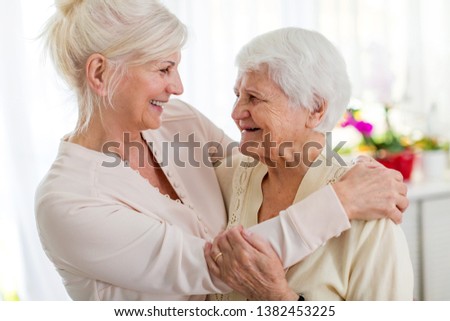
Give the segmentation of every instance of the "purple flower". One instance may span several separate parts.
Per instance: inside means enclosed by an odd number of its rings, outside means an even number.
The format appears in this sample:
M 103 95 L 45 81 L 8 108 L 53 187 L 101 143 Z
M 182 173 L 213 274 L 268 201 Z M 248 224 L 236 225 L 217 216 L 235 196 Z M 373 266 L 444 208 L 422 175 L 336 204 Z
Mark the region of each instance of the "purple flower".
M 373 129 L 373 125 L 367 122 L 361 121 L 359 121 L 352 125 L 364 136 L 371 136 L 372 131 Z
M 372 135 L 371 134 L 373 129 L 373 125 L 367 122 L 361 121 L 357 121 L 352 113 L 353 112 L 347 112 L 347 114 L 344 121 L 341 123 L 341 127 L 344 127 L 351 126 L 358 130 L 362 135 L 367 137 Z
M 341 123 L 341 127 L 345 127 L 350 126 L 356 127 L 355 126 L 357 122 L 354 118 L 351 112 L 347 112 L 345 118 L 345 120 Z

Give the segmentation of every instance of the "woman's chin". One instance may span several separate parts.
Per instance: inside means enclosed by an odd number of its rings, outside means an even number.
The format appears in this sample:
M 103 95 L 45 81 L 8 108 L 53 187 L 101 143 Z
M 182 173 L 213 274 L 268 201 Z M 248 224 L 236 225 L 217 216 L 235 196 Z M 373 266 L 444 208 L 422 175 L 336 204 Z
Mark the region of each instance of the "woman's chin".
M 260 145 L 255 142 L 249 143 L 242 143 L 242 141 L 239 147 L 239 150 L 243 155 L 251 157 L 258 160 L 261 159 L 261 155 L 262 150 L 260 147 Z
M 153 113 L 146 115 L 143 120 L 143 127 L 145 127 L 145 130 L 154 130 L 160 128 L 162 124 L 162 119 L 161 114 L 157 115 L 156 115 Z
M 153 121 L 152 123 L 144 125 L 146 126 L 145 130 L 155 130 L 160 128 L 161 126 L 161 122 L 159 122 Z

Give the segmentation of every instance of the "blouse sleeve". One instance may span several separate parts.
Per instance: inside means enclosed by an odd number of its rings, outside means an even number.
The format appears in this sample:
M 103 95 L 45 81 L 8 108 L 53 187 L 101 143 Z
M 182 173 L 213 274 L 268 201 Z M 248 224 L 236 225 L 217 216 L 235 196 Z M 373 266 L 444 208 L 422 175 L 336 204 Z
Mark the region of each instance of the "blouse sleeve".
M 37 207 L 37 220 L 39 232 L 45 251 L 57 267 L 68 271 L 79 276 L 98 280 L 135 291 L 182 295 L 203 294 L 218 292 L 226 292 L 230 290 L 225 284 L 210 275 L 203 255 L 204 240 L 184 232 L 179 228 L 157 219 L 137 212 L 121 204 L 110 203 L 97 199 L 79 199 L 75 196 L 54 193 L 39 200 Z M 67 204 L 72 204 L 69 209 Z
M 359 221 L 354 221 L 351 228 L 349 244 L 350 246 L 347 256 L 352 259 L 349 265 L 351 269 L 349 274 L 347 300 L 413 300 L 413 285 L 414 281 L 412 265 L 409 254 L 407 242 L 401 227 L 388 219 L 384 219 L 369 222 Z
M 350 223 L 344 210 L 336 194 L 331 186 L 327 185 L 309 196 L 300 202 L 294 204 L 284 211 L 281 211 L 279 216 L 251 227 L 249 230 L 262 236 L 268 240 L 281 259 L 285 268 L 289 267 L 298 262 L 313 252 L 328 240 L 339 235 L 350 227 Z

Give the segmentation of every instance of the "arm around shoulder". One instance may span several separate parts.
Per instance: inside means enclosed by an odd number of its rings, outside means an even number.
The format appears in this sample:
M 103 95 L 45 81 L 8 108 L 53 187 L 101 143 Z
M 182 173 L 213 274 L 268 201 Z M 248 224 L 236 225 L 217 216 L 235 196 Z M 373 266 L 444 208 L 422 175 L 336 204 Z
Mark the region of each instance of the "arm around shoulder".
M 280 257 L 284 267 L 288 267 L 298 262 L 322 245 L 328 240 L 339 235 L 350 227 L 350 223 L 344 210 L 331 186 L 327 185 L 309 196 L 305 199 L 291 206 L 286 210 L 281 212 L 279 216 L 254 226 L 249 230 L 262 236 L 267 239 Z

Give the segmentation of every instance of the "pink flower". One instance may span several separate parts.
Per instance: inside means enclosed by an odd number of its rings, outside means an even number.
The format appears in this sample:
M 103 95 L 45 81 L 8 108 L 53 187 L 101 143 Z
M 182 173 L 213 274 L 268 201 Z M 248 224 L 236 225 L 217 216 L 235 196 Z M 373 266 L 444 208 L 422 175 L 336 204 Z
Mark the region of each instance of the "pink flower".
M 354 117 L 352 113 L 353 112 L 347 112 L 345 118 L 345 119 L 341 124 L 342 127 L 352 126 L 353 127 L 359 131 L 362 135 L 367 137 L 372 135 L 371 134 L 373 129 L 373 125 L 367 122 L 361 121 L 357 121 Z
M 353 116 L 353 114 L 349 111 L 347 111 L 344 117 L 344 121 L 341 123 L 341 127 L 354 126 L 357 122 Z
M 373 129 L 373 125 L 367 122 L 362 121 L 358 121 L 355 125 L 352 125 L 364 136 L 371 136 L 372 131 Z

